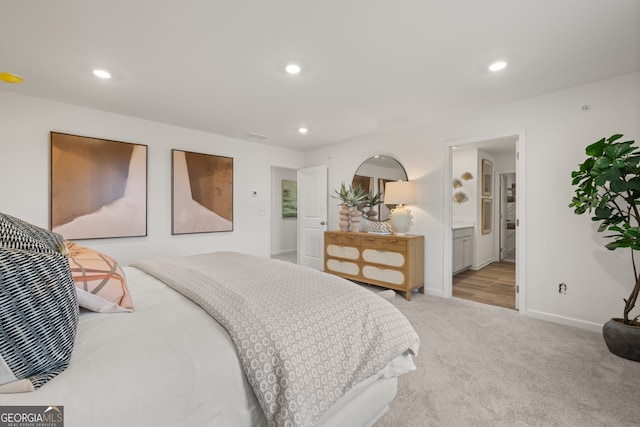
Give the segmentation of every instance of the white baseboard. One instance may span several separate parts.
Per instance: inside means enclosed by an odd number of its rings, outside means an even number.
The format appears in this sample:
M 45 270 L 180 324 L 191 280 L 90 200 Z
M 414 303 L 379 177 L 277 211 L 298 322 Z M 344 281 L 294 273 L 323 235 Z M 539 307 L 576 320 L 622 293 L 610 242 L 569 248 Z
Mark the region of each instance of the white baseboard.
M 603 325 L 598 323 L 591 322 L 582 320 L 553 314 L 534 310 L 527 310 L 525 315 L 535 318 L 565 325 L 598 332 L 601 332 Z
M 290 249 L 288 250 L 284 250 L 273 252 L 272 251 L 271 256 L 276 255 L 283 255 L 287 254 L 294 253 L 298 250 L 296 249 Z
M 496 260 L 492 258 L 478 265 L 472 265 L 470 268 L 470 269 L 475 270 L 479 270 L 494 262 Z
M 444 293 L 443 290 L 439 289 L 435 289 L 427 288 L 425 286 L 425 294 L 428 295 L 440 297 L 444 297 Z

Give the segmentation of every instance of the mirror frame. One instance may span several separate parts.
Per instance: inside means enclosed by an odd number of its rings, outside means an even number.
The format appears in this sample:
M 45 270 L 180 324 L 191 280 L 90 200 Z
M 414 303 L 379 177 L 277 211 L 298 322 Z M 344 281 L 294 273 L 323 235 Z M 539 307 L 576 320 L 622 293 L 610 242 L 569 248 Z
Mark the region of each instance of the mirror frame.
M 408 181 L 408 177 L 405 169 L 401 162 L 392 156 L 384 155 L 375 155 L 370 157 L 361 163 L 356 170 L 351 183 L 354 189 L 359 183 L 366 193 L 384 193 L 384 186 L 385 182 L 403 180 Z M 371 220 L 382 221 L 388 220 L 390 211 L 396 205 L 386 205 L 382 203 L 377 206 L 375 218 L 371 218 L 365 214 L 365 217 Z M 393 172 L 388 174 L 376 174 L 366 170 L 368 168 L 374 169 L 379 167 L 393 170 Z M 366 205 L 357 208 L 365 213 Z M 389 162 L 389 165 L 384 164 Z

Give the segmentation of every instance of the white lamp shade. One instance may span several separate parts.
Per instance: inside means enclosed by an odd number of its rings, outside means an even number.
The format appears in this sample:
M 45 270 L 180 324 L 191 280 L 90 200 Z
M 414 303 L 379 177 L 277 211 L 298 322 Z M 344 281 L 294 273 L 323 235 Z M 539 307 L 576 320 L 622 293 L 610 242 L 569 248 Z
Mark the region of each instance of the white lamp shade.
M 417 202 L 416 182 L 404 181 L 398 181 L 396 182 L 386 182 L 384 190 L 384 204 L 413 204 Z

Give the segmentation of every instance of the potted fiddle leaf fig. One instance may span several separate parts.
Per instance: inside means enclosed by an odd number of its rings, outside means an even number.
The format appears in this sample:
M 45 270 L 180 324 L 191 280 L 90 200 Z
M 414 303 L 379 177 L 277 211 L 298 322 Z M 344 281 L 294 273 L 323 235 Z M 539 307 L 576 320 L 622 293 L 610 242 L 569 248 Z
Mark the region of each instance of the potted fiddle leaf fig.
M 598 232 L 608 231 L 606 238 L 611 239 L 605 246 L 608 250 L 626 249 L 630 251 L 634 280 L 629 296 L 624 299 L 624 308 L 621 318 L 613 318 L 603 325 L 603 336 L 610 351 L 617 355 L 631 360 L 640 361 L 640 315 L 632 317 L 631 312 L 635 306 L 640 290 L 640 276 L 636 267 L 635 254 L 640 248 L 640 149 L 631 141 L 622 140 L 623 134 L 616 134 L 608 138 L 603 138 L 585 148 L 587 159 L 579 166 L 579 170 L 572 172 L 572 184 L 575 188 L 575 193 L 569 206 L 576 214 L 593 213 L 592 220 L 599 223 Z

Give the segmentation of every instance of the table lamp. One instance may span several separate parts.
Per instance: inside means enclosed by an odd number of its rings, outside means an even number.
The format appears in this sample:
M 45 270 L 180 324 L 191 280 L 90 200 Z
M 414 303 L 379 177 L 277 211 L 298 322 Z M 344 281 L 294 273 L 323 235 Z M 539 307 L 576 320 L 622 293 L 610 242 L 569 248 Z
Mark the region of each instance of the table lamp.
M 411 225 L 412 216 L 410 210 L 404 205 L 409 204 L 417 203 L 417 195 L 415 182 L 403 181 L 387 182 L 384 189 L 384 204 L 397 204 L 396 208 L 391 211 L 390 216 L 390 222 L 393 230 L 396 235 L 405 236 Z

